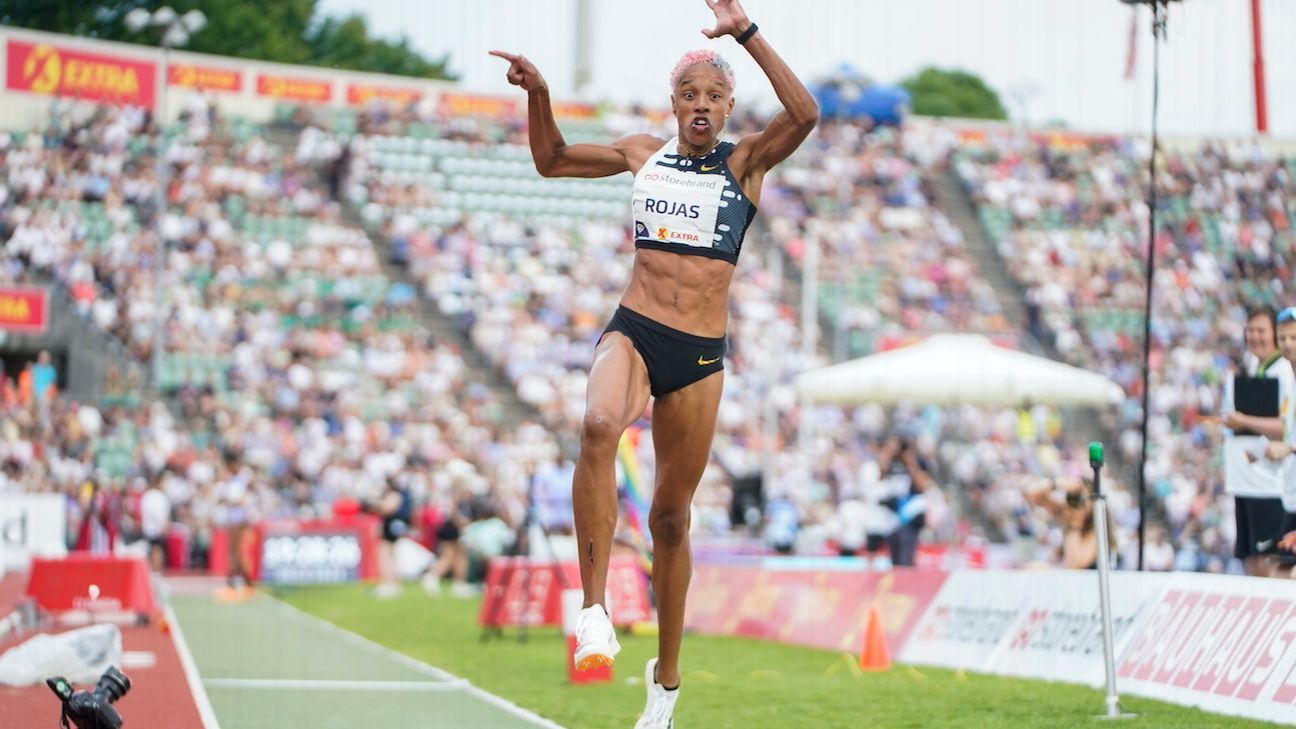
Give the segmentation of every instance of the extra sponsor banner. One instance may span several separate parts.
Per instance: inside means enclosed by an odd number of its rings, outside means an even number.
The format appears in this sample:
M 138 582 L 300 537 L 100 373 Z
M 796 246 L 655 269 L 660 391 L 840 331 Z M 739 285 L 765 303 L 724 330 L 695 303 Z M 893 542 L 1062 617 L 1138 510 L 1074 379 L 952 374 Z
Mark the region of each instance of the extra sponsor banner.
M 174 63 L 168 66 L 168 84 L 172 86 L 208 90 L 239 92 L 242 87 L 242 73 L 238 70 L 181 63 Z
M 354 83 L 347 85 L 346 102 L 351 105 L 364 105 L 375 99 L 391 102 L 403 106 L 417 101 L 422 98 L 423 92 L 417 89 L 368 84 L 360 84 Z
M 1207 710 L 1283 722 L 1296 721 L 1296 582 L 1197 574 L 1177 574 L 1153 606 L 1150 615 L 1117 663 L 1119 687 L 1162 700 L 1202 707 Z
M 447 116 L 474 116 L 501 119 L 513 117 L 520 113 L 521 106 L 515 97 L 506 97 L 487 95 L 446 92 L 440 95 L 438 102 L 438 113 Z
M 315 79 L 275 75 L 262 73 L 258 74 L 256 93 L 260 96 L 286 100 L 326 103 L 332 98 L 332 83 Z
M 44 287 L 0 287 L 0 331 L 27 334 L 40 334 L 45 332 L 49 323 L 49 298 L 48 289 Z
M 28 42 L 10 39 L 7 44 L 6 88 L 18 91 L 152 107 L 155 102 L 156 67 L 153 62 L 124 57 L 78 51 L 61 45 Z
M 870 571 L 863 563 L 854 562 L 846 569 L 832 569 L 830 560 L 793 560 L 785 558 L 771 558 L 747 564 L 727 562 L 697 564 L 686 609 L 686 628 L 706 633 L 747 636 L 858 654 L 862 644 L 869 609 L 877 606 L 891 651 L 895 652 L 903 644 L 947 577 L 945 572 L 900 568 L 884 572 Z
M 1101 618 L 1096 571 L 1027 571 L 987 570 L 952 573 L 900 654 L 903 662 L 969 669 L 990 673 L 1086 683 L 1097 686 L 1104 680 Z M 1165 574 L 1116 572 L 1111 575 L 1114 646 L 1119 656 L 1169 581 Z
M 0 494 L 0 551 L 7 569 L 25 570 L 33 557 L 58 558 L 67 554 L 66 531 L 67 505 L 65 496 L 57 494 Z

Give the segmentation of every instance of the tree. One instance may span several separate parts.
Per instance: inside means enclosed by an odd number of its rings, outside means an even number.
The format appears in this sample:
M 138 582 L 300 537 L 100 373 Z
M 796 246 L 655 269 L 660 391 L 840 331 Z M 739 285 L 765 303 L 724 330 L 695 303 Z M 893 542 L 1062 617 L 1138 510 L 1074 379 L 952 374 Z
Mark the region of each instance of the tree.
M 1007 114 L 996 92 L 992 89 L 978 76 L 961 70 L 945 70 L 927 66 L 918 73 L 901 83 L 910 92 L 913 113 L 927 116 L 996 119 L 1007 120 Z
M 97 3 L 74 0 L 0 0 L 0 24 L 125 42 L 156 45 L 155 33 L 130 33 L 122 19 L 131 10 L 141 6 L 151 11 L 167 3 L 180 14 L 196 8 L 204 12 L 208 20 L 206 27 L 192 37 L 184 49 L 198 52 L 285 63 L 302 64 L 448 80 L 447 59 L 429 60 L 410 47 L 406 39 L 391 41 L 372 37 L 363 18 L 356 14 L 341 20 L 318 14 L 318 0 L 106 0 Z

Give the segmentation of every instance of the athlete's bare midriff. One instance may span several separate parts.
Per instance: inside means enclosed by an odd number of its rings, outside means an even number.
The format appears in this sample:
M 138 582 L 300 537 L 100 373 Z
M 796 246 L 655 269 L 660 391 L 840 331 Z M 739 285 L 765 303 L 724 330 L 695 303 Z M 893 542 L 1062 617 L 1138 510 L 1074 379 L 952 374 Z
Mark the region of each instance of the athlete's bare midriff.
M 736 266 L 723 260 L 651 249 L 638 249 L 636 253 L 631 278 L 620 303 L 627 308 L 677 330 L 702 337 L 720 337 L 726 334 L 728 313 L 728 293 Z

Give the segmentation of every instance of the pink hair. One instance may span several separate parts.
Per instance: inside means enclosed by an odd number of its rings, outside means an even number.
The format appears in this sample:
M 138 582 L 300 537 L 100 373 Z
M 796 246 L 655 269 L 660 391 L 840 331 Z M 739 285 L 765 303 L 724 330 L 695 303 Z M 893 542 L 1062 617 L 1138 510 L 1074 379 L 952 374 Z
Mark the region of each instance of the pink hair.
M 724 58 L 714 51 L 706 49 L 701 49 L 688 52 L 681 57 L 670 74 L 670 84 L 672 91 L 677 86 L 685 71 L 692 66 L 701 63 L 708 63 L 721 73 L 728 89 L 731 93 L 735 87 L 735 78 L 732 68 Z

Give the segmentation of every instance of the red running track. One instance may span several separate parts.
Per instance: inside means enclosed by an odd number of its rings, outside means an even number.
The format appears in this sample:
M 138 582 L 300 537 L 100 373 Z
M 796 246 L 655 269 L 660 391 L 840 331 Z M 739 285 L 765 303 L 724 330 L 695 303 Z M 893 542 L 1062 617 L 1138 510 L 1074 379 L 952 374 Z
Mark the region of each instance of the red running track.
M 170 634 L 162 631 L 156 623 L 145 627 L 122 627 L 123 650 L 152 652 L 157 658 L 153 667 L 125 669 L 133 684 L 130 692 L 114 705 L 124 718 L 124 728 L 153 727 L 172 729 L 203 729 L 201 718 Z M 0 729 L 55 729 L 59 723 L 60 703 L 46 685 L 42 683 L 38 686 L 18 688 L 0 686 Z M 26 582 L 26 575 L 8 574 L 0 580 L 0 615 L 7 615 L 21 596 Z M 0 641 L 0 653 L 30 638 L 34 632 Z M 58 627 L 49 632 L 63 632 Z M 88 689 L 93 686 L 77 686 Z

